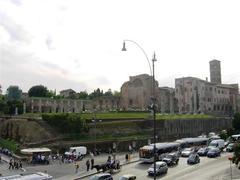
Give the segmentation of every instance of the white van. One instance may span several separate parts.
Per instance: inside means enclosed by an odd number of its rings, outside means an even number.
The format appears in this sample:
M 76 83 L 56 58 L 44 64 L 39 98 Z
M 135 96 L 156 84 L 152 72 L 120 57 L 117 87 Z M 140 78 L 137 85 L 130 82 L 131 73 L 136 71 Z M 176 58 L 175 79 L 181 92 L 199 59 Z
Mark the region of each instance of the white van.
M 212 140 L 209 145 L 209 147 L 216 147 L 220 149 L 221 150 L 223 150 L 225 147 L 225 141 L 222 139 L 215 139 L 217 140 Z
M 80 146 L 78 147 L 70 147 L 69 151 L 65 152 L 65 155 L 70 156 L 72 155 L 76 157 L 77 159 L 86 155 L 87 153 L 87 148 L 84 146 Z

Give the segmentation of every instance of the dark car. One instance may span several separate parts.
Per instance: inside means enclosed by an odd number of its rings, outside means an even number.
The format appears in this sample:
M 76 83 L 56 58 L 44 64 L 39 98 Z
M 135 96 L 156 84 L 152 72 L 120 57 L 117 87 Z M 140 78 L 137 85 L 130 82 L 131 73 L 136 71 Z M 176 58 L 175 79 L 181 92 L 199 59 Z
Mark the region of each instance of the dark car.
M 165 155 L 167 156 L 163 158 L 162 161 L 166 162 L 168 166 L 170 166 L 178 164 L 179 158 L 179 156 L 178 155 L 174 153 L 169 153 L 171 154 Z
M 192 154 L 188 157 L 187 163 L 190 164 L 195 164 L 200 163 L 200 158 L 198 154 L 196 153 Z
M 235 143 L 232 143 L 228 144 L 228 145 L 226 149 L 227 152 L 233 152 L 234 144 Z
M 158 161 L 157 163 L 156 161 L 156 167 L 155 171 L 156 175 L 167 173 L 168 169 L 168 167 L 166 163 L 162 161 Z M 154 176 L 154 164 L 152 164 L 150 168 L 148 170 L 148 175 L 150 176 Z
M 207 157 L 216 157 L 220 156 L 221 152 L 222 151 L 218 148 L 213 148 L 209 149 L 209 150 L 207 154 Z
M 198 155 L 201 156 L 206 156 L 208 151 L 209 151 L 210 148 L 206 147 L 202 147 L 204 148 L 200 148 L 197 152 Z

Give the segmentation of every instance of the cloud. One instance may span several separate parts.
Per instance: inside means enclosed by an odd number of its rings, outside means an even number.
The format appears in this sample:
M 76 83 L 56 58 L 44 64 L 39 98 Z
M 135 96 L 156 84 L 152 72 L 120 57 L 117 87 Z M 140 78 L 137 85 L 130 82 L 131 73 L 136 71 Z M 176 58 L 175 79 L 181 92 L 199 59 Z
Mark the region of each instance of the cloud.
M 11 18 L 5 14 L 0 12 L 0 26 L 2 26 L 9 34 L 12 41 L 17 41 L 21 42 L 28 43 L 30 42 L 32 38 L 26 30 L 22 26 L 18 24 Z
M 55 50 L 56 49 L 53 44 L 53 40 L 49 35 L 46 39 L 45 43 L 46 43 L 48 50 Z
M 11 2 L 17 6 L 21 6 L 22 4 L 21 0 L 10 0 Z
M 56 64 L 51 63 L 47 62 L 38 62 L 39 64 L 51 70 L 52 71 L 58 71 L 65 75 L 68 74 L 68 71 L 65 69 Z

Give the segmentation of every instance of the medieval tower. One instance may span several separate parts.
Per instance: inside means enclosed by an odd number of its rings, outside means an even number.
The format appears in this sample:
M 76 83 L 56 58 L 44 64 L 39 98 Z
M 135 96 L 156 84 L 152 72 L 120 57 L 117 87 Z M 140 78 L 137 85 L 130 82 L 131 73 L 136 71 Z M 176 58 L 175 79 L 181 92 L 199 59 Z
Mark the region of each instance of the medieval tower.
M 220 61 L 218 60 L 213 60 L 209 62 L 210 64 L 210 79 L 212 83 L 220 84 L 222 83 L 221 80 L 221 70 Z

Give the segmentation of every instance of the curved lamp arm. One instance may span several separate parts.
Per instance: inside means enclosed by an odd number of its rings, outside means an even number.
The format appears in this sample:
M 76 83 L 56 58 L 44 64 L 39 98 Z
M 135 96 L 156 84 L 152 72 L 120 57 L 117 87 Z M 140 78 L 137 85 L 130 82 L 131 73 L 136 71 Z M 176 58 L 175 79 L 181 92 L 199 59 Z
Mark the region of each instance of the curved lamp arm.
M 124 40 L 123 45 L 122 51 L 126 51 L 125 42 L 128 41 L 126 42 L 131 42 L 138 46 L 144 54 L 148 62 L 149 67 L 150 71 L 150 75 L 152 76 L 153 75 L 151 65 L 147 55 L 143 48 L 136 42 L 132 40 Z

